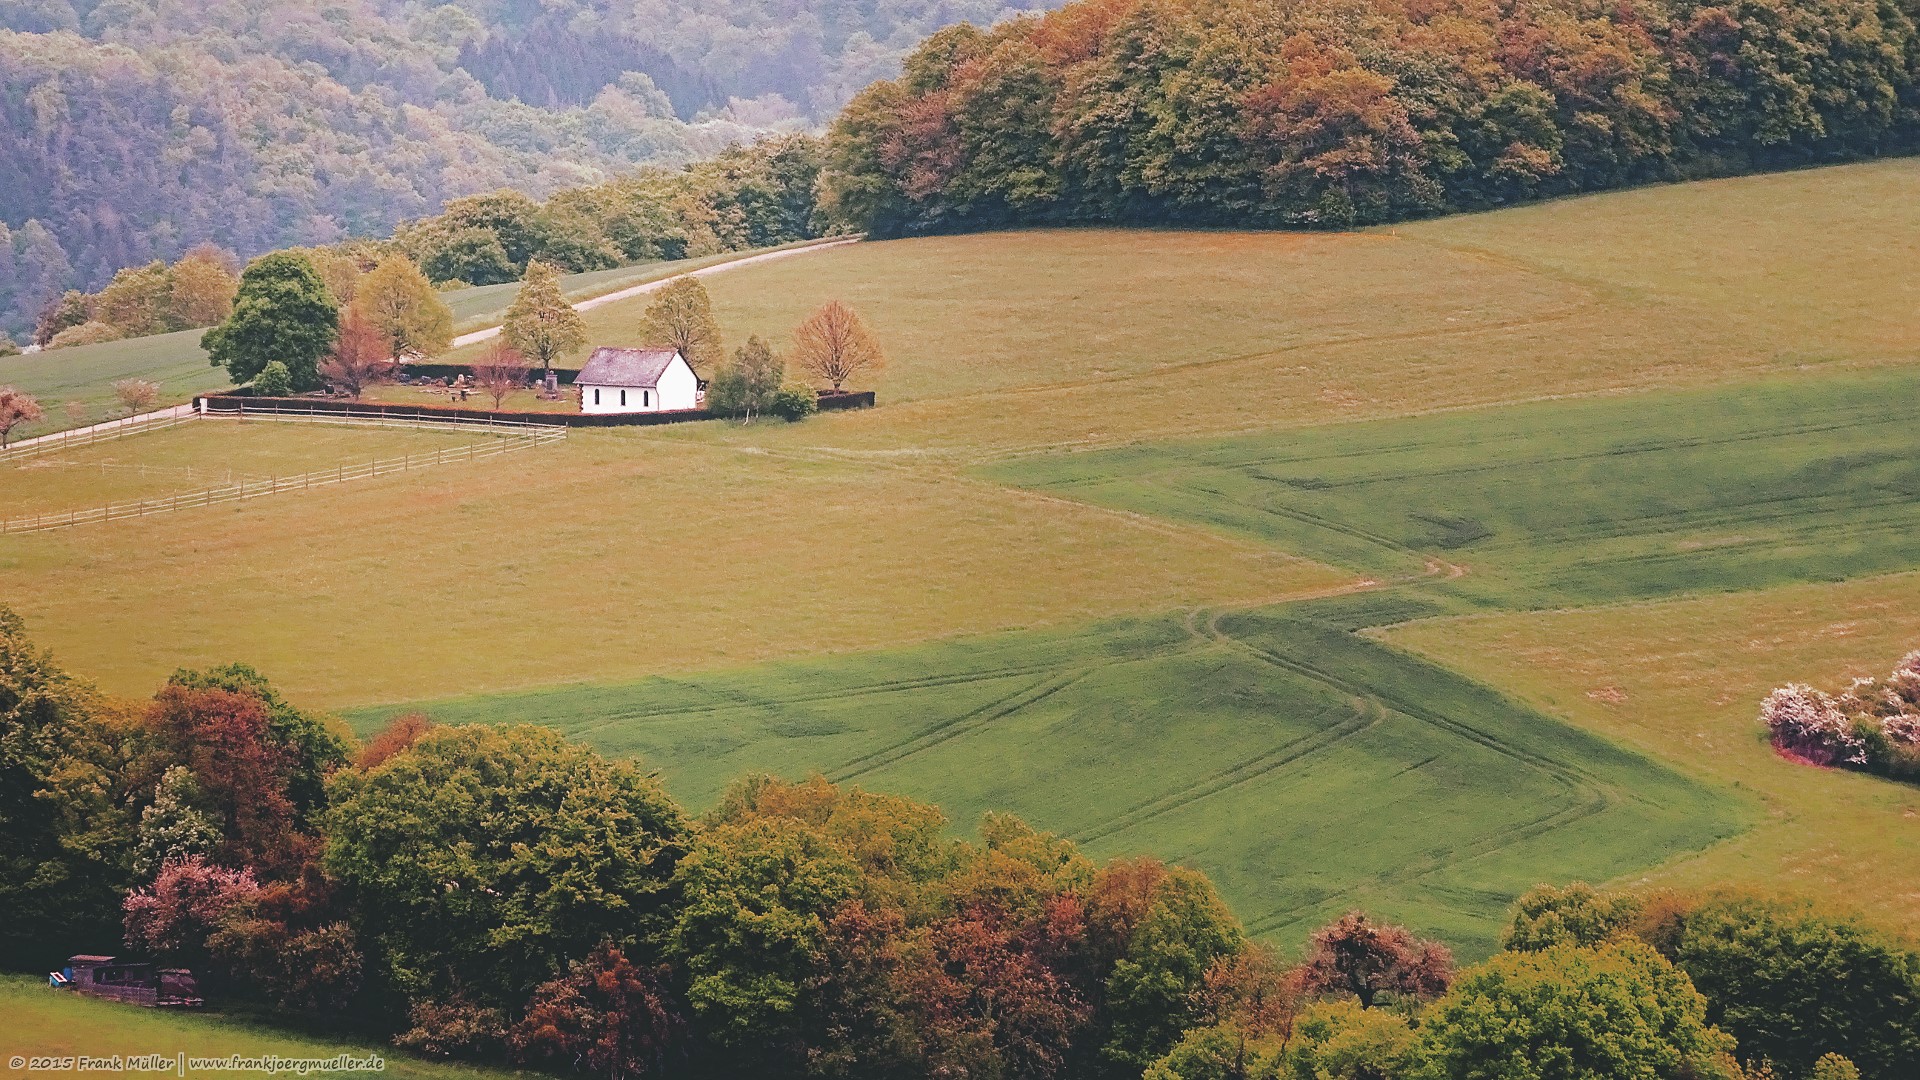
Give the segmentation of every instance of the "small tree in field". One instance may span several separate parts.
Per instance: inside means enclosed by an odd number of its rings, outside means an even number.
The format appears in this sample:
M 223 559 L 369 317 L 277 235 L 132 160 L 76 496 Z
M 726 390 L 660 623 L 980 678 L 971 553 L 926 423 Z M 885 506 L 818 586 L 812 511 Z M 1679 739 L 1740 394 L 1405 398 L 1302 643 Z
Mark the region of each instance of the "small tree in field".
M 528 264 L 523 284 L 506 314 L 502 329 L 506 342 L 531 360 L 539 363 L 544 371 L 550 371 L 556 358 L 583 347 L 587 340 L 585 326 L 577 312 L 564 298 L 557 269 L 536 259 Z
M 342 320 L 332 351 L 319 364 L 318 371 L 324 381 L 357 400 L 365 388 L 383 379 L 393 366 L 388 357 L 390 345 L 378 329 L 356 308 L 349 308 Z
M 90 408 L 84 401 L 70 400 L 63 404 L 63 409 L 69 422 L 75 426 L 83 425 L 90 417 Z
M 839 300 L 829 301 L 795 330 L 793 359 L 800 368 L 817 379 L 829 383 L 836 392 L 850 379 L 860 374 L 877 372 L 885 366 L 885 356 L 877 341 L 856 313 Z
M 739 416 L 749 423 L 757 415 L 767 411 L 779 392 L 784 375 L 784 363 L 759 337 L 752 337 L 736 352 L 732 361 L 715 374 L 708 387 L 707 402 L 710 412 Z
M 42 408 L 34 397 L 12 386 L 0 386 L 0 449 L 5 448 L 14 430 L 29 423 L 38 422 L 44 415 Z
M 694 277 L 684 276 L 674 280 L 662 289 L 643 315 L 640 331 L 644 344 L 654 347 L 677 349 L 696 371 L 712 372 L 721 361 L 723 352 L 721 332 L 713 313 L 710 297 L 702 284 Z
M 524 355 L 503 340 L 495 339 L 472 369 L 473 379 L 480 389 L 492 398 L 495 409 L 500 409 L 506 397 L 515 390 L 525 385 L 531 367 Z
M 1403 927 L 1377 924 L 1360 911 L 1351 912 L 1313 934 L 1303 970 L 1304 986 L 1311 991 L 1353 994 L 1364 1008 L 1371 1008 L 1381 993 L 1426 1000 L 1445 992 L 1452 980 L 1454 967 L 1451 953 L 1438 942 L 1420 939 Z
M 160 388 L 156 382 L 139 379 L 125 379 L 112 383 L 112 387 L 119 402 L 129 417 L 150 410 L 158 400 Z

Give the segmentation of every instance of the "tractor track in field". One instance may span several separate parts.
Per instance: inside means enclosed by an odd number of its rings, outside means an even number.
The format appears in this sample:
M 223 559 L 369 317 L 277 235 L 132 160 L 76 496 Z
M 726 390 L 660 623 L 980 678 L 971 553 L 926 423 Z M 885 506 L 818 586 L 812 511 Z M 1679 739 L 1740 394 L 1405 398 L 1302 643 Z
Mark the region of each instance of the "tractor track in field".
M 843 763 L 827 776 L 836 782 L 849 781 L 902 761 L 977 730 L 1050 698 L 1093 673 L 1095 667 L 1084 667 L 1066 671 L 964 713 L 923 729 L 910 738 Z
M 708 697 L 721 697 L 725 700 L 596 714 L 596 723 L 572 729 L 582 734 L 617 724 L 718 714 L 746 708 L 771 709 L 866 697 L 876 697 L 895 693 L 987 682 L 1008 678 L 1046 674 L 1058 670 L 1052 665 L 1023 665 L 929 676 L 776 697 L 761 697 L 742 692 L 727 692 L 718 688 L 664 676 L 656 676 L 652 681 L 660 685 L 691 690 Z
M 1349 717 L 1341 722 L 1298 737 L 1220 770 L 1188 787 L 1145 802 L 1088 829 L 1065 834 L 1077 843 L 1088 844 L 1137 826 L 1211 797 L 1256 781 L 1301 759 L 1355 737 L 1376 726 L 1386 715 L 1373 701 L 1354 701 Z

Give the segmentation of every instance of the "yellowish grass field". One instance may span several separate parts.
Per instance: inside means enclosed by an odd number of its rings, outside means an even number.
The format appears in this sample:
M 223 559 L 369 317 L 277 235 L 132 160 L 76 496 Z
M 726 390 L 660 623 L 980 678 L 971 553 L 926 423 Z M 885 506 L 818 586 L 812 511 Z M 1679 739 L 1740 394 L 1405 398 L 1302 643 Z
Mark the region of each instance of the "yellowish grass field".
M 1274 600 L 1338 588 L 1351 576 L 1242 541 L 909 467 L 809 461 L 661 438 L 643 429 L 576 432 L 565 441 L 497 459 L 124 523 L 0 539 L 0 595 L 30 619 L 34 636 L 114 693 L 147 694 L 176 666 L 244 659 L 260 667 L 302 702 L 344 705 L 712 667 L 1197 604 Z
M 1920 573 L 1845 582 L 1596 609 L 1442 619 L 1409 624 L 1384 632 L 1385 639 L 1506 689 L 1553 714 L 1652 752 L 1682 769 L 1757 793 L 1769 811 L 1765 823 L 1734 840 L 1668 866 L 1653 880 L 1682 885 L 1748 882 L 1796 890 L 1859 907 L 1906 930 L 1920 920 L 1920 788 L 1849 772 L 1812 768 L 1773 754 L 1757 717 L 1760 699 L 1776 685 L 1797 680 L 1837 692 L 1854 676 L 1884 676 L 1902 654 L 1920 645 Z

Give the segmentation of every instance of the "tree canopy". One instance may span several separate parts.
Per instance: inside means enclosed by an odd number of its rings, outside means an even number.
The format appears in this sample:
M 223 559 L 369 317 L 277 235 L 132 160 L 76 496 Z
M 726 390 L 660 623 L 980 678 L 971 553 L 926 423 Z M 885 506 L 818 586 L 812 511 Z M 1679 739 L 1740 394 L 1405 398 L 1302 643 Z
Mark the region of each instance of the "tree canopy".
M 224 366 L 236 382 L 247 382 L 274 360 L 285 364 L 294 390 L 310 390 L 319 386 L 318 361 L 333 347 L 340 308 L 307 257 L 293 252 L 277 252 L 252 261 L 241 276 L 232 312 L 224 322 L 203 334 L 202 342 L 213 366 Z
M 1042 17 L 939 31 L 905 61 L 902 76 L 864 89 L 834 123 L 822 186 L 828 212 L 881 236 L 1042 223 L 1108 222 L 1341 228 L 1639 183 L 1803 165 L 1910 149 L 1920 137 L 1920 115 L 1906 105 L 1920 85 L 1913 13 L 1899 5 L 1747 0 L 1722 5 L 1662 0 L 1598 7 L 1571 0 L 1501 4 L 1308 1 L 1280 6 L 1258 0 L 1079 0 Z
M 555 360 L 587 344 L 586 327 L 575 309 L 564 298 L 556 268 L 536 260 L 528 264 L 524 282 L 505 315 L 502 333 L 509 345 L 545 369 L 551 369 Z

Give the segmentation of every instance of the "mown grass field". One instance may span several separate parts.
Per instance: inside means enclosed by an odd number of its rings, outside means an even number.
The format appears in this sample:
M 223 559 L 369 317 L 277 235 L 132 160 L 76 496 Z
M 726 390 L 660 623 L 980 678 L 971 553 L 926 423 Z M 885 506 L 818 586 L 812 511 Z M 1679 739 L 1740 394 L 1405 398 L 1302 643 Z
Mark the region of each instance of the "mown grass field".
M 678 792 L 697 804 L 745 768 L 817 769 L 883 789 L 936 797 L 963 826 L 985 807 L 1014 809 L 1101 852 L 1152 850 L 1216 873 L 1246 920 L 1290 945 L 1312 920 L 1348 902 L 1440 931 L 1468 951 L 1484 950 L 1512 893 L 1541 879 L 1725 877 L 1849 893 L 1889 919 L 1906 884 L 1871 884 L 1869 867 L 1911 867 L 1905 788 L 1809 770 L 1793 779 L 1801 803 L 1679 737 L 1639 732 L 1705 732 L 1695 692 L 1733 693 L 1709 728 L 1743 754 L 1766 752 L 1752 728 L 1751 703 L 1772 683 L 1858 664 L 1882 671 L 1902 650 L 1891 622 L 1874 657 L 1753 649 L 1738 691 L 1724 691 L 1719 653 L 1771 597 L 1794 595 L 1777 613 L 1775 640 L 1855 617 L 1875 576 L 1916 567 L 1914 236 L 1920 236 L 1920 162 L 1909 160 L 1622 193 L 1358 234 L 1041 231 L 862 244 L 720 275 L 707 282 L 733 342 L 790 327 L 829 296 L 858 306 L 890 347 L 877 410 L 817 417 L 801 425 L 711 423 L 575 434 L 562 444 L 465 472 L 425 473 L 218 512 L 0 542 L 0 598 L 18 607 L 41 642 L 116 694 L 145 695 L 174 667 L 242 659 L 260 666 L 298 701 L 351 710 L 364 726 L 395 711 L 383 703 L 430 701 L 444 720 L 547 722 L 659 762 Z M 1659 627 L 1641 624 L 1687 607 L 1707 638 L 1641 683 L 1600 683 L 1522 650 L 1531 640 L 1565 649 L 1568 666 L 1634 663 Z M 597 343 L 622 344 L 645 299 L 589 313 Z M 1791 824 L 1830 809 L 1825 837 Z
M 0 1057 L 174 1055 L 182 1052 L 190 1057 L 263 1056 L 327 1059 L 346 1052 L 360 1057 L 379 1055 L 386 1064 L 381 1073 L 358 1073 L 421 1080 L 504 1080 L 509 1077 L 538 1077 L 537 1073 L 428 1061 L 412 1057 L 372 1039 L 293 1033 L 285 1028 L 217 1012 L 170 1012 L 105 1002 L 47 989 L 43 979 L 0 973 Z M 228 1071 L 188 1069 L 186 1076 L 235 1075 Z M 38 1075 L 79 1073 L 74 1070 L 39 1070 Z M 29 1075 L 23 1067 L 11 1070 L 12 1074 Z

